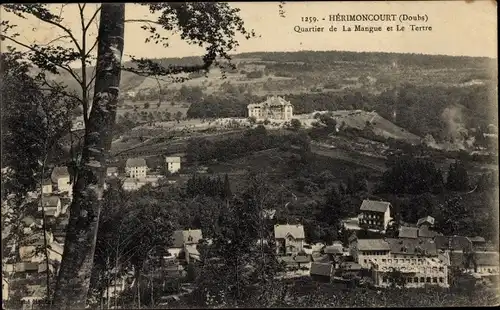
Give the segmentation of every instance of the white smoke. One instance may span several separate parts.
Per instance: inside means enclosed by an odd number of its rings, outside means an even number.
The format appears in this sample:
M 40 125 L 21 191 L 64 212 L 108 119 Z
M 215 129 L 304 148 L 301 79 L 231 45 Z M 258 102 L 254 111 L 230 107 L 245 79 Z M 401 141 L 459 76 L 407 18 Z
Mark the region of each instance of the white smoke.
M 451 106 L 444 109 L 441 115 L 442 120 L 445 122 L 447 129 L 447 135 L 451 140 L 450 145 L 445 148 L 460 149 L 466 149 L 466 142 L 468 135 L 468 130 L 465 128 L 463 119 L 462 108 L 455 106 Z

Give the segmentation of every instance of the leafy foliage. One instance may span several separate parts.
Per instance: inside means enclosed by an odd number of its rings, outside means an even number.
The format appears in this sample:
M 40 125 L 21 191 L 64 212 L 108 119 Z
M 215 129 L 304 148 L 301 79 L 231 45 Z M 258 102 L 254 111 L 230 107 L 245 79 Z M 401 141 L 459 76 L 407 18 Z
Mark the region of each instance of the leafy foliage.
M 465 191 L 469 189 L 469 181 L 467 171 L 463 163 L 461 162 L 457 162 L 450 164 L 450 167 L 448 171 L 448 175 L 446 185 L 447 189 L 455 191 Z
M 402 158 L 393 163 L 389 170 L 384 173 L 382 183 L 379 192 L 393 193 L 398 194 L 410 193 L 413 194 L 420 194 L 428 192 L 437 193 L 442 192 L 443 186 L 443 181 L 442 174 L 435 166 L 432 162 L 421 159 Z

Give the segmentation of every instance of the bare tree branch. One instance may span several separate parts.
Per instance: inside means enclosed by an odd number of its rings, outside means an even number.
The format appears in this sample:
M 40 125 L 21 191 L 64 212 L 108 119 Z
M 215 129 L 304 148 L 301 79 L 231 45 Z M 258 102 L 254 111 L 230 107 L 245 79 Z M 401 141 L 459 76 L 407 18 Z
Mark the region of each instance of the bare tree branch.
M 129 20 L 125 20 L 125 22 L 136 22 L 151 23 L 160 25 L 162 24 L 157 21 L 145 19 L 127 19 Z
M 48 61 L 51 58 L 46 54 L 34 48 L 19 41 L 8 36 L 6 36 L 2 34 L 0 34 L 0 38 L 3 39 L 7 39 L 23 47 L 28 49 L 33 52 L 38 53 L 45 57 Z M 81 84 L 81 80 L 80 79 L 75 73 L 71 67 L 67 66 L 66 66 L 52 62 L 54 65 L 68 72 L 77 82 Z
M 85 55 L 86 59 L 90 54 L 93 50 L 94 50 L 98 43 L 98 38 L 96 38 L 96 39 L 92 46 L 87 52 Z
M 87 24 L 84 28 L 84 31 L 87 31 L 91 24 L 96 18 L 101 9 L 100 7 L 98 8 L 97 8 L 93 15 L 90 19 Z
M 46 86 L 49 88 L 41 88 L 41 90 L 50 91 L 58 93 L 62 95 L 76 100 L 81 103 L 83 103 L 82 99 L 75 95 L 68 92 L 64 91 L 64 87 L 59 84 L 55 83 L 57 85 L 55 86 L 50 84 L 50 83 L 46 78 L 44 74 L 42 77 L 44 83 L 42 84 Z
M 46 18 L 44 18 L 41 16 L 34 16 L 36 17 L 40 20 L 52 25 L 53 25 L 61 29 L 68 34 L 68 35 L 72 40 L 77 48 L 78 52 L 82 50 L 79 43 L 78 42 L 71 31 L 71 30 L 61 24 Z
M 67 35 L 62 35 L 64 36 L 60 36 L 52 40 L 47 43 L 46 43 L 41 46 L 47 46 L 53 43 L 54 43 L 59 40 L 66 38 L 71 38 Z

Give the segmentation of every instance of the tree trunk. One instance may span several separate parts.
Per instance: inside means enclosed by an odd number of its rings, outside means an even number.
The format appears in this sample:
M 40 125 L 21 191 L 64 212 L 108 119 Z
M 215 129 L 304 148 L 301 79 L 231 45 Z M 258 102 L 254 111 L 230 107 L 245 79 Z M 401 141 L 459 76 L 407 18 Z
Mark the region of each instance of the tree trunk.
M 95 89 L 92 107 L 85 130 L 85 137 L 81 163 L 78 168 L 78 178 L 75 182 L 73 190 L 74 198 L 71 206 L 63 257 L 54 296 L 54 306 L 59 309 L 78 308 L 85 308 L 93 263 L 101 203 L 103 194 L 107 155 L 111 146 L 113 125 L 115 121 L 121 70 L 121 59 L 123 51 L 123 46 L 125 5 L 106 3 L 101 5 L 101 12 L 99 30 L 98 55 L 97 60 Z

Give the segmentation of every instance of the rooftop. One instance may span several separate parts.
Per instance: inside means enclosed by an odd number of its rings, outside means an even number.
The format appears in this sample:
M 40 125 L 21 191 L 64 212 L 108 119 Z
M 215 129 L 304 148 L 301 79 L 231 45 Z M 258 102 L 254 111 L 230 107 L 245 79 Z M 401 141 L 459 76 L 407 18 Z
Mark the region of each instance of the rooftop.
M 295 256 L 282 256 L 278 258 L 278 260 L 287 264 L 303 263 L 307 263 L 311 262 L 311 260 L 309 256 L 301 255 L 297 255 Z
M 388 208 L 390 208 L 391 203 L 383 201 L 363 200 L 362 204 L 360 208 L 360 211 L 369 211 L 385 213 Z
M 321 263 L 315 262 L 311 264 L 310 273 L 310 275 L 331 276 L 332 270 L 332 264 L 328 263 Z
M 290 225 L 288 224 L 284 225 L 280 225 L 278 224 L 274 226 L 274 230 L 275 238 L 278 239 L 283 239 L 290 235 L 295 239 L 304 239 L 305 237 L 304 229 L 303 225 L 298 224 L 296 225 Z
M 52 169 L 51 178 L 52 182 L 57 183 L 58 179 L 62 177 L 67 177 L 71 176 L 69 174 L 68 168 L 64 166 L 59 166 L 61 167 L 54 167 L 53 171 Z
M 383 239 L 358 239 L 358 249 L 360 250 L 369 251 L 386 250 L 390 250 L 390 247 L 388 242 L 387 242 Z
M 141 158 L 128 158 L 126 162 L 126 167 L 143 167 L 147 166 L 145 159 Z
M 442 234 L 432 230 L 430 230 L 428 226 L 421 226 L 418 231 L 418 236 L 424 238 L 434 238 L 434 237 L 442 235 Z
M 419 226 L 425 223 L 427 223 L 431 225 L 433 225 L 435 224 L 435 220 L 434 218 L 430 216 L 425 216 L 427 217 L 420 218 L 417 222 L 417 226 Z
M 416 227 L 401 226 L 399 230 L 398 238 L 410 238 L 414 239 L 418 238 L 418 233 L 419 229 Z
M 340 267 L 341 269 L 355 271 L 360 270 L 363 268 L 358 263 L 352 262 L 345 262 L 340 265 Z
M 484 243 L 486 242 L 485 238 L 480 236 L 475 236 L 477 237 L 469 237 L 469 240 L 473 243 Z
M 427 256 L 437 256 L 438 254 L 436 245 L 433 240 L 418 238 L 419 239 L 399 238 L 387 238 L 386 240 L 390 246 L 390 252 L 394 254 L 418 255 Z
M 108 175 L 110 173 L 116 173 L 118 172 L 118 168 L 116 167 L 108 167 L 107 170 Z
M 435 236 L 434 240 L 438 249 L 449 250 L 463 250 L 468 251 L 472 249 L 472 242 L 467 237 L 461 236 Z
M 49 196 L 47 197 L 42 197 L 42 201 L 45 207 L 57 207 L 57 206 L 60 202 L 60 198 L 57 196 Z
M 167 163 L 181 163 L 181 157 L 177 157 L 171 156 L 173 157 L 166 157 L 165 160 Z
M 324 253 L 327 254 L 343 254 L 343 246 L 338 244 L 333 244 L 335 245 L 330 245 L 325 247 L 324 249 Z
M 266 106 L 292 106 L 292 104 L 283 98 L 279 96 L 269 96 L 271 97 L 267 97 L 266 101 L 259 103 L 248 104 L 247 108 L 261 107 Z

